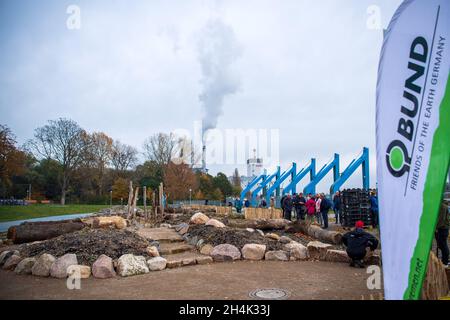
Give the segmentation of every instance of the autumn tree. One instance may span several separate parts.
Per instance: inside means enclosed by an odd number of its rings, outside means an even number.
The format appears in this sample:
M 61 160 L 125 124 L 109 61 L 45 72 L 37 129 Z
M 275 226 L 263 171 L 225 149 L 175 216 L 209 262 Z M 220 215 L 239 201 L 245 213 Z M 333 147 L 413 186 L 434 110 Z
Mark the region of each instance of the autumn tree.
M 235 168 L 232 178 L 232 192 L 233 196 L 239 196 L 242 191 L 241 180 L 239 173 L 237 168 Z
M 177 164 L 170 162 L 166 168 L 166 172 L 164 178 L 164 184 L 165 190 L 172 200 L 176 200 L 187 199 L 189 196 L 189 189 L 195 190 L 197 187 L 197 181 L 195 175 L 189 165 L 185 164 L 186 163 Z
M 122 178 L 117 178 L 114 182 L 113 186 L 112 187 L 112 193 L 113 199 L 118 200 L 123 199 L 127 199 L 129 191 L 129 180 Z
M 65 205 L 67 191 L 70 185 L 71 179 L 75 170 L 83 161 L 89 146 L 89 136 L 75 121 L 68 119 L 61 118 L 57 120 L 49 120 L 47 125 L 40 127 L 35 130 L 35 137 L 29 143 L 38 156 L 54 160 L 60 163 L 61 167 L 60 185 L 61 189 L 61 205 Z
M 26 168 L 25 164 L 27 157 L 26 153 L 20 150 L 16 146 L 16 141 L 14 136 L 9 128 L 0 124 L 0 175 L 1 185 L 4 191 L 11 186 L 11 180 L 13 176 L 20 175 L 24 173 Z

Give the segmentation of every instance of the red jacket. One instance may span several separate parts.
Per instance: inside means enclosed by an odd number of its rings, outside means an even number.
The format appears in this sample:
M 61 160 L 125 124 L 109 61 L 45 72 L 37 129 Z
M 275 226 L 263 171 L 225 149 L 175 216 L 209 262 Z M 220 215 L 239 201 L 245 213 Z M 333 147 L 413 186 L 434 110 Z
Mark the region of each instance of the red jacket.
M 315 200 L 311 198 L 312 199 L 309 199 L 306 203 L 306 207 L 308 215 L 314 215 L 316 213 L 316 209 Z

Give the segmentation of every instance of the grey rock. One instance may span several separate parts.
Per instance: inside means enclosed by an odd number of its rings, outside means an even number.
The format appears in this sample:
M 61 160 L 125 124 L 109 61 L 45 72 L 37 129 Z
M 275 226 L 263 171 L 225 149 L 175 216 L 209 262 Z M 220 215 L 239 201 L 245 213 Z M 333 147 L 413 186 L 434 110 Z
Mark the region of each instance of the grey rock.
M 22 259 L 19 255 L 13 254 L 12 256 L 7 259 L 2 268 L 5 270 L 11 270 L 15 269 L 15 268 Z
M 147 264 L 150 270 L 153 271 L 160 271 L 165 269 L 167 265 L 167 261 L 165 258 L 159 257 L 154 257 L 156 258 L 149 259 L 147 262 Z
M 50 269 L 50 275 L 55 278 L 66 278 L 68 274 L 67 271 L 68 267 L 72 265 L 78 265 L 78 261 L 76 255 L 74 254 L 65 254 L 55 260 Z
M 17 274 L 31 274 L 32 272 L 32 268 L 34 265 L 36 261 L 37 260 L 33 257 L 29 258 L 26 258 L 20 261 L 16 267 L 14 271 Z
M 148 273 L 149 271 L 145 258 L 142 256 L 136 256 L 132 254 L 126 254 L 121 256 L 118 260 L 117 271 L 120 276 L 124 277 Z
M 37 259 L 35 263 L 32 268 L 32 274 L 36 276 L 48 277 L 50 274 L 50 269 L 53 263 L 54 263 L 56 259 L 54 256 L 45 253 L 40 256 Z

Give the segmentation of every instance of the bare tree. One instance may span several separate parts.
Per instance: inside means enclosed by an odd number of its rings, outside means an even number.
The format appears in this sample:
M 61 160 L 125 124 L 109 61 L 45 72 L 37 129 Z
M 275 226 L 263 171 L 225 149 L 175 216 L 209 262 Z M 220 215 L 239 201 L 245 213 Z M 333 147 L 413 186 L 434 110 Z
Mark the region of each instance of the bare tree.
M 92 134 L 91 133 L 90 138 L 91 144 L 88 153 L 89 160 L 96 171 L 96 175 L 94 178 L 97 184 L 98 188 L 98 194 L 101 196 L 103 193 L 103 182 L 106 168 L 110 162 L 112 158 L 113 148 L 113 139 L 108 136 L 102 132 L 96 132 Z
M 66 196 L 67 190 L 70 184 L 70 180 L 74 171 L 83 161 L 90 143 L 89 135 L 75 121 L 68 119 L 61 118 L 57 120 L 50 120 L 47 125 L 40 127 L 35 130 L 35 138 L 28 143 L 39 156 L 55 160 L 60 163 L 62 171 L 60 179 L 61 193 L 61 204 L 65 205 Z
M 165 168 L 170 162 L 174 156 L 180 156 L 176 154 L 177 141 L 173 134 L 158 133 L 145 140 L 143 147 L 144 146 L 145 153 L 148 159 L 157 163 L 159 167 Z
M 134 147 L 124 144 L 119 141 L 114 141 L 112 148 L 112 154 L 111 161 L 114 168 L 117 172 L 122 173 L 131 167 L 136 164 L 138 151 Z

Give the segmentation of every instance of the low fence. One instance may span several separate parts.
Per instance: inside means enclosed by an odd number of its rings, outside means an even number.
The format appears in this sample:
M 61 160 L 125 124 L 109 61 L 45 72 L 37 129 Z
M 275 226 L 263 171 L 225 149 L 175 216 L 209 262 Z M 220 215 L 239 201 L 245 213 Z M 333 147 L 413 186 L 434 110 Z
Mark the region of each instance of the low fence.
M 281 209 L 273 208 L 253 208 L 249 207 L 244 209 L 244 213 L 245 219 L 253 220 L 260 219 L 279 219 L 283 218 L 282 210 Z
M 233 214 L 232 213 L 234 208 L 229 206 L 222 206 L 206 205 L 195 204 L 191 205 L 181 205 L 182 208 L 190 208 L 193 210 L 197 210 L 207 212 L 214 212 L 219 215 L 224 215 L 224 216 Z

